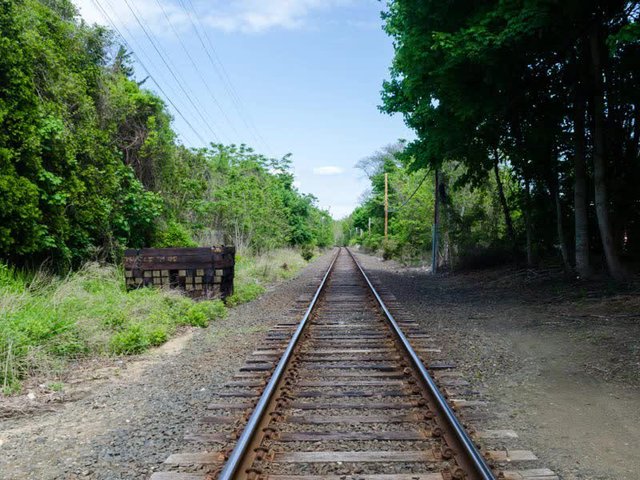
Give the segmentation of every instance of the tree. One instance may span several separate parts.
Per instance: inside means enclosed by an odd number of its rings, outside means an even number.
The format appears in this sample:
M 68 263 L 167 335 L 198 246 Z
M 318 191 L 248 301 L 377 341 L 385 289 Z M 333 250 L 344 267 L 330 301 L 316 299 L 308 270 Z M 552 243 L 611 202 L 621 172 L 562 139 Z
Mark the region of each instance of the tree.
M 622 279 L 621 251 L 640 253 L 640 243 L 630 244 L 629 235 L 636 226 L 638 195 L 629 188 L 638 172 L 638 78 L 634 71 L 640 58 L 637 25 L 640 2 L 571 1 L 567 2 L 522 1 L 485 3 L 419 0 L 393 0 L 384 14 L 386 32 L 394 38 L 395 56 L 390 70 L 391 78 L 383 86 L 383 111 L 402 114 L 419 137 L 407 149 L 416 159 L 416 167 L 434 167 L 451 159 L 464 165 L 468 172 L 467 179 L 471 184 L 495 166 L 495 158 L 510 166 L 518 181 L 526 207 L 525 224 L 528 258 L 532 259 L 531 232 L 535 229 L 540 246 L 550 230 L 548 221 L 533 225 L 537 218 L 544 218 L 538 208 L 555 215 L 555 241 L 567 268 L 571 268 L 565 217 L 568 209 L 575 217 L 575 264 L 582 276 L 588 273 L 589 245 L 587 176 L 593 172 L 595 209 L 603 250 L 611 276 Z M 614 194 L 610 194 L 612 178 L 607 172 L 618 172 Z M 505 213 L 511 210 L 497 189 Z M 592 171 L 585 162 L 589 157 L 594 161 Z M 522 238 L 516 230 L 511 237 Z M 628 177 L 620 178 L 623 168 Z

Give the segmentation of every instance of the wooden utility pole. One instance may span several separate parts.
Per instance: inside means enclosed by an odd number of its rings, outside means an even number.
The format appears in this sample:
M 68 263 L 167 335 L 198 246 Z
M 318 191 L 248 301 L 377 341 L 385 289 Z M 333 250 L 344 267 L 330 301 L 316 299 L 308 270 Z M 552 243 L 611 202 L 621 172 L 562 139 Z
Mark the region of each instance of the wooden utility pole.
M 439 234 L 438 230 L 439 226 L 439 173 L 437 169 L 435 171 L 435 187 L 434 210 L 433 232 L 432 245 L 432 273 L 435 274 L 437 273 L 438 261 L 438 248 Z
M 385 173 L 385 179 L 384 202 L 384 214 L 385 216 L 384 221 L 384 237 L 385 243 L 387 242 L 388 234 L 388 173 Z

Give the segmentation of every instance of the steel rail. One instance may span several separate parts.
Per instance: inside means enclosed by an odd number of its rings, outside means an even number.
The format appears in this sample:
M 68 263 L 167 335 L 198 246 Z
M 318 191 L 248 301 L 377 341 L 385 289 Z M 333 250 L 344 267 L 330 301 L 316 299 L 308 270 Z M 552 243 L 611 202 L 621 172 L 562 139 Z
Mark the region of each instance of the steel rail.
M 397 322 L 376 290 L 366 273 L 349 248 L 345 248 L 358 268 L 396 335 L 409 356 L 415 367 L 419 372 L 422 380 L 427 386 L 429 390 L 448 423 L 455 433 L 458 440 L 464 448 L 464 452 L 470 459 L 478 474 L 482 480 L 496 480 L 495 476 L 483 457 L 464 428 L 457 419 L 454 412 L 447 402 L 433 379 L 411 345 Z
M 301 336 L 303 331 L 323 289 L 337 259 L 341 251 L 341 247 L 339 247 L 312 299 L 271 377 L 244 429 L 222 470 L 217 480 L 232 480 L 241 464 L 244 457 L 261 420 L 264 415 L 268 405 L 271 400 L 282 377 L 286 367 Z

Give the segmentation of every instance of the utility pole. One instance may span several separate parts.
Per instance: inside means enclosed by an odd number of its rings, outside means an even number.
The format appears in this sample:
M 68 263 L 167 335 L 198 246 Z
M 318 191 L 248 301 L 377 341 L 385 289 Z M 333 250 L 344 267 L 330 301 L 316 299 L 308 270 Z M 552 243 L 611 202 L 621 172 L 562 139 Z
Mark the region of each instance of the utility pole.
M 433 231 L 432 246 L 432 273 L 435 274 L 437 273 L 438 261 L 438 248 L 439 234 L 438 230 L 439 226 L 439 173 L 437 168 L 435 171 L 435 188 L 434 211 Z
M 384 207 L 385 213 L 384 211 L 385 216 L 384 221 L 384 239 L 386 244 L 388 237 L 388 173 L 385 173 L 384 179 L 385 179 L 384 202 Z
M 370 236 L 371 232 L 371 217 L 369 217 L 368 220 L 368 233 Z

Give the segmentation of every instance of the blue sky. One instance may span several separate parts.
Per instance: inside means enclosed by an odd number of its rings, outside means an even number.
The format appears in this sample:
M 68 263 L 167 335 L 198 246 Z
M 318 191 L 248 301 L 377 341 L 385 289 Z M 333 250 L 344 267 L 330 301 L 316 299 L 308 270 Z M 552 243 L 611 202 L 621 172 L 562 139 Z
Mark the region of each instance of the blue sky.
M 75 0 L 87 22 L 109 25 L 101 6 L 149 71 L 186 120 L 170 105 L 181 140 L 187 146 L 203 146 L 202 140 L 249 144 L 262 153 L 277 157 L 292 152 L 297 185 L 301 191 L 317 196 L 320 204 L 338 218 L 348 214 L 357 204 L 368 183 L 354 167 L 358 160 L 401 138 L 414 138 L 399 116 L 389 117 L 378 112 L 382 80 L 386 77 L 393 53 L 391 41 L 381 29 L 380 11 L 384 4 L 375 0 Z M 147 33 L 165 58 L 167 67 L 149 39 Z M 136 65 L 138 79 L 145 76 L 143 67 Z M 157 87 L 149 80 L 146 85 L 157 91 Z M 193 27 L 202 29 L 199 37 Z

